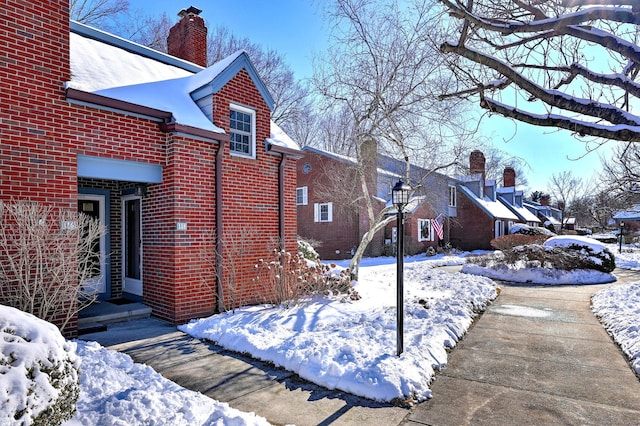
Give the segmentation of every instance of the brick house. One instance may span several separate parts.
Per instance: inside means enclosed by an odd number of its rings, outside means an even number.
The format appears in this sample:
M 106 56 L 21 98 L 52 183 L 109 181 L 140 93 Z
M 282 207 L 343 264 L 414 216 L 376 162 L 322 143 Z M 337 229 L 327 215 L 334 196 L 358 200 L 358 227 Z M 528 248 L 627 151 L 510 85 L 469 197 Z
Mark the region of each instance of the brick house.
M 2 0 L 0 28 L 4 47 L 0 53 L 0 76 L 4 90 L 0 91 L 0 200 L 32 200 L 65 210 L 78 210 L 99 218 L 109 230 L 99 249 L 103 261 L 99 297 L 106 299 L 124 296 L 141 300 L 160 318 L 177 324 L 236 305 L 259 301 L 260 290 L 252 281 L 255 262 L 276 246 L 295 251 L 297 234 L 295 198 L 297 145 L 269 120 L 273 101 L 245 52 L 238 52 L 206 69 L 206 28 L 197 8 L 185 9 L 169 38 L 170 56 L 69 20 L 68 2 Z M 77 322 L 64 330 L 67 335 L 75 334 Z
M 495 180 L 485 180 L 485 157 L 481 151 L 475 150 L 470 155 L 470 175 L 458 178 L 457 193 L 456 219 L 448 224 L 452 246 L 465 250 L 484 249 L 491 249 L 490 240 L 506 234 L 513 224 L 521 220 L 502 203 L 498 199 L 498 192 Z
M 311 147 L 302 148 L 304 155 L 297 165 L 297 194 L 298 230 L 300 237 L 320 243 L 317 250 L 322 259 L 349 259 L 369 227 L 368 217 L 363 206 L 359 179 L 356 174 L 357 162 L 355 158 Z M 405 250 L 408 255 L 426 251 L 429 246 L 437 247 L 440 241 L 434 232 L 431 221 L 441 215 L 440 222 L 450 215 L 455 215 L 455 180 L 411 165 L 411 179 L 413 183 L 420 182 L 422 189 L 417 190 L 406 209 L 405 226 Z M 368 179 L 369 193 L 374 195 L 372 201 L 376 213 L 381 212 L 388 204 L 393 186 L 404 176 L 405 163 L 378 153 L 376 142 L 369 142 L 363 146 L 364 169 Z M 396 237 L 395 222 L 391 222 L 381 231 L 377 233 L 367 249 L 365 256 L 376 256 L 393 254 Z M 390 206 L 389 214 L 395 215 L 394 207 Z M 449 240 L 445 229 L 444 241 Z
M 542 226 L 556 233 L 561 230 L 562 220 L 562 210 L 554 207 L 550 205 L 550 195 L 545 195 L 541 197 L 540 202 L 535 202 L 528 200 L 524 200 L 523 205 L 540 220 Z
M 369 226 L 368 219 L 362 201 L 359 179 L 356 173 L 356 159 L 306 146 L 302 148 L 303 156 L 297 164 L 297 220 L 298 232 L 301 237 L 320 244 L 315 248 L 322 259 L 346 259 L 351 257 Z M 383 253 L 384 233 L 378 232 L 366 251 L 366 256 L 378 256 Z M 379 212 L 385 207 L 386 201 L 377 197 L 371 197 L 375 212 Z M 374 183 L 370 180 L 370 193 L 377 194 Z

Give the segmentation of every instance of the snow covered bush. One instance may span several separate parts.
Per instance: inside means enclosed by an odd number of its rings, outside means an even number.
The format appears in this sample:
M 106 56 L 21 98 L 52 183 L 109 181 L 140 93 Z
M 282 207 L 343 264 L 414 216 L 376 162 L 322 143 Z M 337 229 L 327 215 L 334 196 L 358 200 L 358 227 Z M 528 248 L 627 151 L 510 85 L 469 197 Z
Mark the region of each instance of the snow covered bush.
M 273 250 L 271 259 L 267 260 L 261 259 L 255 267 L 257 271 L 257 275 L 253 282 L 261 288 L 263 303 L 293 305 L 299 302 L 302 297 L 315 294 L 330 295 L 346 294 L 349 298 L 357 300 L 359 297 L 351 285 L 350 273 L 348 269 L 339 269 L 334 266 L 306 260 L 301 254 L 292 254 L 285 251 Z
M 509 235 L 505 235 L 494 239 L 490 241 L 490 244 L 494 249 L 503 251 L 506 250 L 511 249 L 517 246 L 521 246 L 531 244 L 541 244 L 550 237 L 545 235 L 527 234 L 513 234 Z
M 319 260 L 319 255 L 316 251 L 311 243 L 305 240 L 299 239 L 297 240 L 298 247 L 298 251 L 304 258 L 308 260 L 315 261 Z
M 556 269 L 568 271 L 577 270 L 594 270 L 607 273 L 611 272 L 615 267 L 615 260 L 613 254 L 602 244 L 589 238 L 577 236 L 558 236 L 547 239 L 543 244 L 532 244 L 517 246 L 494 253 L 481 256 L 468 257 L 467 262 L 484 267 L 493 267 L 497 265 L 508 265 L 514 269 L 531 268 L 539 268 Z
M 75 345 L 64 339 L 57 327 L 32 315 L 0 304 L 0 407 L 0 425 L 58 425 L 72 417 L 76 410 L 75 406 L 79 396 L 78 361 L 75 352 Z
M 550 237 L 557 235 L 548 229 L 541 227 L 533 227 L 525 224 L 517 223 L 512 226 L 509 231 L 510 234 L 536 235 L 542 235 Z
M 583 264 L 589 266 L 581 269 L 592 269 L 607 273 L 615 270 L 615 258 L 612 252 L 602 243 L 596 240 L 587 237 L 579 236 L 556 236 L 545 241 L 544 246 L 556 248 L 574 253 L 581 258 Z

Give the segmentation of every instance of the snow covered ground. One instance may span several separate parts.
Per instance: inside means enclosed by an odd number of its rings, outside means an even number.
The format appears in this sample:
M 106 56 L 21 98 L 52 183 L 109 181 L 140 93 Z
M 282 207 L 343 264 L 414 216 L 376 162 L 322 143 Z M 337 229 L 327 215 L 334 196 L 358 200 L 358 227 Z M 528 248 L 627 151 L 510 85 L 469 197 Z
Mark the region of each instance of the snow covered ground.
M 363 298 L 358 301 L 344 301 L 339 298 L 316 297 L 292 308 L 256 306 L 244 308 L 192 322 L 178 329 L 199 338 L 206 338 L 229 350 L 251 354 L 255 358 L 271 362 L 317 384 L 379 401 L 406 400 L 421 401 L 431 397 L 429 385 L 437 371 L 447 364 L 447 349 L 453 348 L 466 331 L 479 311 L 497 296 L 495 282 L 484 277 L 434 270 L 433 265 L 458 264 L 464 261 L 458 256 L 425 258 L 418 256 L 406 259 L 404 285 L 404 353 L 396 357 L 396 331 L 397 323 L 395 262 L 389 258 L 367 259 L 360 268 L 360 280 L 354 287 Z
M 363 259 L 357 291 L 364 297 L 358 302 L 343 302 L 338 299 L 315 298 L 290 309 L 263 306 L 240 309 L 235 312 L 196 321 L 181 327 L 186 332 L 214 340 L 229 349 L 247 352 L 255 357 L 269 360 L 295 372 L 315 383 L 380 400 L 390 400 L 396 398 L 422 400 L 430 396 L 429 384 L 436 370 L 446 365 L 448 348 L 453 347 L 469 326 L 474 317 L 495 295 L 495 285 L 487 278 L 463 274 L 450 274 L 432 267 L 464 264 L 463 256 L 416 256 L 405 259 L 405 293 L 404 354 L 396 357 L 395 258 Z M 166 380 L 147 366 L 134 363 L 129 356 L 106 349 L 96 343 L 76 341 L 77 353 L 81 360 L 81 392 L 76 416 L 65 426 L 110 424 L 233 425 L 267 425 L 266 420 L 251 413 L 244 413 Z M 633 361 L 634 368 L 640 374 L 640 283 L 615 285 L 599 292 L 593 297 L 593 309 Z M 629 269 L 640 269 L 640 250 L 632 252 L 629 245 L 620 256 L 615 245 L 609 245 L 623 266 Z
M 640 376 L 640 281 L 617 286 L 611 286 L 597 292 L 592 298 L 592 309 L 594 313 L 631 361 L 632 368 Z M 623 245 L 622 253 L 618 253 L 618 245 L 610 244 L 609 249 L 616 255 L 616 265 L 621 268 L 633 270 L 640 270 L 640 249 L 631 245 Z
M 199 393 L 186 389 L 163 377 L 148 366 L 136 363 L 127 355 L 105 348 L 94 342 L 76 341 L 77 347 L 76 351 L 81 360 L 81 373 L 80 378 L 81 388 L 76 415 L 64 424 L 65 426 L 114 425 L 262 425 L 270 424 L 264 418 L 234 409 L 227 404 L 213 400 Z

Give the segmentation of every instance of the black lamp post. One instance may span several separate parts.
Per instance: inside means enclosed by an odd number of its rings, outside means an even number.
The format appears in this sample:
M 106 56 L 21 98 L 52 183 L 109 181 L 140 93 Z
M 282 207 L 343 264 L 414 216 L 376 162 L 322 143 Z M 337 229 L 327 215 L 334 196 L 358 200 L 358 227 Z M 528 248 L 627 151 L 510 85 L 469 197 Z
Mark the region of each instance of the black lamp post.
M 624 223 L 622 220 L 619 225 L 619 253 L 621 253 L 622 245 L 623 233 Z
M 403 352 L 403 329 L 404 313 L 403 290 L 403 275 L 404 235 L 403 224 L 404 220 L 403 208 L 408 204 L 409 199 L 409 195 L 411 188 L 400 179 L 392 189 L 392 203 L 397 207 L 397 242 L 396 246 L 397 262 L 397 357 Z

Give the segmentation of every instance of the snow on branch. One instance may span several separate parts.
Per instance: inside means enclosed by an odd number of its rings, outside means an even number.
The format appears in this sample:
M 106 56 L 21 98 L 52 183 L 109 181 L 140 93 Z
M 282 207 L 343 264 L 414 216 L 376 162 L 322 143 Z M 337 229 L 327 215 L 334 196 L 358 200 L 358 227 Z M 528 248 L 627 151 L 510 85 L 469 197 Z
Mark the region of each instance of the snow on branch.
M 628 8 L 621 7 L 615 8 L 604 6 L 587 8 L 563 15 L 543 18 L 538 13 L 533 20 L 524 22 L 514 20 L 500 19 L 493 18 L 489 19 L 475 15 L 469 10 L 447 0 L 440 0 L 450 11 L 453 16 L 466 20 L 478 27 L 491 31 L 499 32 L 505 35 L 510 34 L 536 32 L 554 30 L 560 27 L 580 25 L 588 22 L 592 22 L 598 20 L 603 20 L 625 24 L 640 24 L 640 15 Z
M 632 142 L 640 142 L 640 126 L 635 126 L 617 125 L 613 126 L 587 122 L 559 115 L 547 114 L 535 114 L 502 104 L 489 98 L 483 98 L 480 105 L 483 108 L 509 118 L 515 119 L 519 121 L 538 126 L 547 127 L 555 127 L 568 130 L 582 136 L 590 136 L 608 139 Z
M 613 106 L 586 99 L 574 97 L 558 91 L 547 89 L 529 80 L 509 65 L 493 57 L 484 54 L 478 51 L 463 46 L 445 43 L 440 46 L 443 53 L 454 53 L 478 64 L 487 66 L 497 71 L 518 86 L 529 93 L 533 97 L 540 100 L 548 105 L 564 110 L 602 119 L 614 124 L 622 124 L 630 126 L 640 126 L 640 119 L 636 116 Z

